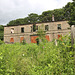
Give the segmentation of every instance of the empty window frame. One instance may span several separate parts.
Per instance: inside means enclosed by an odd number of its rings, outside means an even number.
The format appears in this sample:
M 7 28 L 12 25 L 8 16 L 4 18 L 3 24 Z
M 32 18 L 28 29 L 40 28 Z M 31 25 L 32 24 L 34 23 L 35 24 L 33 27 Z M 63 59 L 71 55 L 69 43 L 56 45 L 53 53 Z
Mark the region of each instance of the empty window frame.
M 11 28 L 11 33 L 14 33 L 14 28 Z
M 36 30 L 36 24 L 33 24 L 33 32 L 37 31 Z
M 45 25 L 45 30 L 48 31 L 49 29 L 49 25 Z
M 61 29 L 61 24 L 57 24 L 57 28 L 58 30 Z
M 24 27 L 21 28 L 21 33 L 24 33 Z

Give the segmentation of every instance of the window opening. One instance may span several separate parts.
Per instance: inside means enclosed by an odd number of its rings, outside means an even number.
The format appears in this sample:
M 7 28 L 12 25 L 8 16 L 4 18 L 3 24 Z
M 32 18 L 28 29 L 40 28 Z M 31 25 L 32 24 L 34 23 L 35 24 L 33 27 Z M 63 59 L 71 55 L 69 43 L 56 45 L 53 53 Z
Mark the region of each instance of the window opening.
M 48 31 L 49 30 L 49 26 L 47 25 L 45 25 L 45 30 Z
M 24 27 L 21 28 L 21 33 L 24 33 Z
M 61 29 L 61 24 L 58 24 L 57 26 L 58 30 Z
M 14 33 L 14 28 L 11 28 L 11 33 Z

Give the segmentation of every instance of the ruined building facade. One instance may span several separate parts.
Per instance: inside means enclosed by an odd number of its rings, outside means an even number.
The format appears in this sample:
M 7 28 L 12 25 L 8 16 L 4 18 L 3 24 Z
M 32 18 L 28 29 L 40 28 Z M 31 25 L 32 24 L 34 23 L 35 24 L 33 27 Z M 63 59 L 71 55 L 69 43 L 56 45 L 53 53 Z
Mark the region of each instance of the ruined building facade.
M 43 25 L 43 27 L 46 32 L 46 38 L 48 41 L 52 41 L 54 39 L 58 39 L 62 36 L 66 35 L 67 34 L 71 31 L 70 28 L 70 24 L 69 26 L 68 21 L 59 21 L 57 22 L 53 22 L 41 23 L 37 23 L 36 26 L 37 31 L 34 32 L 33 29 L 33 24 L 22 25 L 12 26 L 5 26 L 4 29 L 4 42 L 7 43 L 12 43 L 19 42 L 19 43 L 23 41 L 24 39 L 26 42 L 27 43 L 36 43 L 36 38 L 38 37 L 36 32 L 38 31 L 38 27 L 42 25 Z

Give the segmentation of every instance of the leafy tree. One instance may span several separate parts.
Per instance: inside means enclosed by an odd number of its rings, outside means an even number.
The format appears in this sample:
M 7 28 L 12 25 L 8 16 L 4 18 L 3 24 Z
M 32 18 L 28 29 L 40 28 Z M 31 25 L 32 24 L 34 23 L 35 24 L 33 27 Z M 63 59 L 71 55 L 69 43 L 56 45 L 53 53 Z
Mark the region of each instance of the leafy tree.
M 7 25 L 7 26 L 16 25 L 28 24 L 33 23 L 37 23 L 38 21 L 38 14 L 32 13 L 28 15 L 28 17 L 23 18 L 10 21 Z
M 53 11 L 54 15 L 55 21 L 59 21 L 64 20 L 64 9 L 63 8 L 61 9 L 56 9 Z
M 13 20 L 8 23 L 7 26 L 15 25 L 24 24 L 24 19 L 15 19 L 17 20 Z
M 38 14 L 32 13 L 28 15 L 28 21 L 31 23 L 37 23 L 38 21 Z
M 62 9 L 58 9 L 46 11 L 43 12 L 42 15 L 39 16 L 39 20 L 41 20 L 41 22 L 48 22 L 52 21 L 52 15 L 54 15 L 55 21 L 59 21 L 64 20 L 64 15 L 63 17 L 64 13 L 63 7 Z
M 32 24 L 30 23 L 34 24 L 40 22 L 48 22 L 52 21 L 52 15 L 54 15 L 55 21 L 68 20 L 69 20 L 69 23 L 70 25 L 75 24 L 74 20 L 75 22 L 74 18 L 75 19 L 74 15 L 75 17 L 74 11 L 75 13 L 75 0 L 72 1 L 74 2 L 69 2 L 65 5 L 66 6 L 60 9 L 49 10 L 47 11 L 42 12 L 42 13 L 43 14 L 39 15 L 35 13 L 30 13 L 28 16 L 28 17 L 23 18 L 10 21 L 7 25 L 7 26 L 12 25 L 17 25 L 28 24 Z
M 29 17 L 25 17 L 24 20 L 24 24 L 29 24 L 30 22 L 29 21 Z
M 39 20 L 42 22 L 47 22 L 52 21 L 52 18 L 53 10 L 48 10 L 50 11 L 45 11 L 42 13 L 43 14 L 39 16 Z
M 64 14 L 65 20 L 69 20 L 72 12 L 73 10 L 73 5 L 70 1 L 69 4 L 68 2 L 66 6 L 65 4 L 64 11 L 65 13 Z
M 75 0 L 71 0 L 74 1 L 75 3 Z
M 0 40 L 3 40 L 4 30 L 4 26 L 2 25 L 0 25 Z
M 73 14 L 72 12 L 70 19 L 68 23 L 71 25 L 75 25 L 75 9 Z
M 75 25 L 75 0 L 73 0 L 72 5 L 71 11 L 71 15 L 69 21 L 70 26 L 71 25 Z
M 14 22 L 14 20 L 10 21 L 7 25 L 7 26 L 14 25 L 15 25 Z
M 21 25 L 24 24 L 24 19 L 18 19 L 15 21 L 16 25 L 20 25 L 19 24 Z

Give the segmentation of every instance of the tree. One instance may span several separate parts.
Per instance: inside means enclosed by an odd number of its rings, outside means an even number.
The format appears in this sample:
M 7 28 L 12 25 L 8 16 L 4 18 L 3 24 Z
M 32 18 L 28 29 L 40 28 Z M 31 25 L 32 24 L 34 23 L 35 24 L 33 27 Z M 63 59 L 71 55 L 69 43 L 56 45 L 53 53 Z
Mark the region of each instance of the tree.
M 17 20 L 13 20 L 8 23 L 7 26 L 15 25 L 19 25 L 24 24 L 24 19 L 15 19 Z
M 28 17 L 18 19 L 10 21 L 7 25 L 7 26 L 16 25 L 21 25 L 26 24 L 37 23 L 38 21 L 38 14 L 32 13 L 28 15 Z
M 42 13 L 43 14 L 39 16 L 39 21 L 44 22 L 48 22 L 52 21 L 52 18 L 53 10 L 48 10 L 50 11 L 45 11 Z
M 2 25 L 0 25 L 0 40 L 3 40 L 4 32 L 4 26 Z
M 29 17 L 25 17 L 24 20 L 24 24 L 30 24 Z
M 15 25 L 15 20 L 13 20 L 11 21 L 6 25 L 8 26 Z
M 69 20 L 70 19 L 73 7 L 72 3 L 70 2 L 68 3 L 66 4 L 68 5 L 64 5 L 66 6 L 62 8 L 64 8 L 64 12 L 66 12 L 64 14 L 65 20 Z
M 32 13 L 28 15 L 28 21 L 31 23 L 37 23 L 38 21 L 38 14 Z
M 55 21 L 59 21 L 64 20 L 64 9 L 62 8 L 63 9 L 58 9 L 46 11 L 43 12 L 42 15 L 39 16 L 39 20 L 41 20 L 41 22 L 48 22 L 52 21 L 52 15 L 54 15 Z
M 75 9 L 75 0 L 71 0 L 74 2 L 68 2 L 67 5 L 64 5 L 66 6 L 60 9 L 58 9 L 50 10 L 42 12 L 42 13 L 43 14 L 39 15 L 35 13 L 30 13 L 27 17 L 23 18 L 10 21 L 7 25 L 7 26 L 12 25 L 18 25 L 29 24 L 33 23 L 31 24 L 35 24 L 39 22 L 48 22 L 52 21 L 52 15 L 54 15 L 55 21 L 68 20 L 69 20 L 69 23 L 70 25 L 75 24 L 74 20 L 75 22 L 74 18 L 75 19 L 74 15 L 75 17 L 74 13 Z
M 74 25 L 75 25 L 75 9 L 74 11 L 71 15 L 70 19 L 68 23 L 71 25 L 69 26 Z
M 68 23 L 71 25 L 69 26 L 74 25 L 75 25 L 75 0 L 73 0 L 73 2 L 71 4 L 72 8 L 71 9 L 70 18 Z
M 60 9 L 55 9 L 53 12 L 55 20 L 55 21 L 59 21 L 64 20 L 64 9 L 62 8 Z
M 74 1 L 75 3 L 75 0 L 71 0 Z

